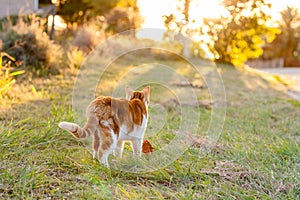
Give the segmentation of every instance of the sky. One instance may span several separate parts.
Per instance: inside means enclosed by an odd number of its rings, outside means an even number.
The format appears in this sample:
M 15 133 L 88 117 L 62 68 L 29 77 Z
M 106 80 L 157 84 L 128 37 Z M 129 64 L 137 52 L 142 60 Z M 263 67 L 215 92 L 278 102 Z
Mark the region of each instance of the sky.
M 142 28 L 164 28 L 164 24 L 162 20 L 162 15 L 168 15 L 176 11 L 176 0 L 138 0 L 140 7 L 141 14 L 144 18 L 144 23 Z M 198 19 L 202 17 L 215 17 L 219 16 L 222 12 L 222 8 L 218 4 L 219 0 L 192 0 L 190 7 L 190 15 L 192 19 Z M 276 19 L 280 19 L 279 12 L 284 9 L 288 6 L 300 7 L 300 0 L 268 0 L 272 5 L 272 16 Z

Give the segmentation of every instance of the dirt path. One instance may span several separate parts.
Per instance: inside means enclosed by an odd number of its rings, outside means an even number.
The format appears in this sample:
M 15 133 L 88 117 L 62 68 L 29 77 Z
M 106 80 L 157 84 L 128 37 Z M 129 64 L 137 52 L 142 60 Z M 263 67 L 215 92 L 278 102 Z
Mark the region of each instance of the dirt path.
M 292 97 L 300 101 L 300 68 L 272 68 L 268 69 L 259 69 L 262 71 L 281 76 L 290 80 L 295 84 L 289 89 L 288 94 Z

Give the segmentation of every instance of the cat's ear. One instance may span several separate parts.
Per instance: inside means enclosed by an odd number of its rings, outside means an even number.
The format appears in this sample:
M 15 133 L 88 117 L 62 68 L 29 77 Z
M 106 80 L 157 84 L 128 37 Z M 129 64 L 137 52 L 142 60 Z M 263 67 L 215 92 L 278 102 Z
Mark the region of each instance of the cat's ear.
M 133 93 L 133 90 L 128 86 L 127 85 L 125 89 L 126 95 L 126 99 L 130 100 L 131 97 Z
M 150 93 L 150 86 L 146 86 L 143 90 L 143 92 L 145 96 L 145 97 L 149 103 Z

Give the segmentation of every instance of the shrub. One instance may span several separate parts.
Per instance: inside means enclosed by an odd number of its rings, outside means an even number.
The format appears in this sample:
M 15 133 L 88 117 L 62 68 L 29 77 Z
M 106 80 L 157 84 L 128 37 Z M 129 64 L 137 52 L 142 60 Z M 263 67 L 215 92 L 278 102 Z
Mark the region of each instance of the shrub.
M 17 60 L 19 63 L 22 62 L 24 67 L 25 65 L 28 70 L 35 72 L 44 73 L 57 73 L 62 63 L 63 51 L 60 45 L 56 44 L 50 40 L 48 35 L 43 31 L 43 27 L 39 26 L 38 19 L 33 21 L 32 19 L 30 23 L 26 23 L 20 18 L 17 24 L 8 26 L 6 28 L 0 35 L 4 42 L 3 45 L 3 50 L 5 51 Z
M 96 46 L 105 39 L 105 34 L 102 26 L 104 26 L 102 23 L 95 20 L 96 21 L 92 21 L 88 22 L 84 25 L 77 29 L 74 34 L 74 38 L 72 42 L 72 45 L 83 51 L 87 53 L 94 49 L 95 47 Z

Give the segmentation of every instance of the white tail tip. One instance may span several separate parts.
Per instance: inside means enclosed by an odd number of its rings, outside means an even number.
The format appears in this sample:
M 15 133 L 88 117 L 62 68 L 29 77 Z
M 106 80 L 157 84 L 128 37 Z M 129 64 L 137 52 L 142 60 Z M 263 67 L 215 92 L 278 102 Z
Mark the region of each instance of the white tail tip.
M 75 124 L 74 123 L 64 122 L 60 122 L 58 125 L 60 128 L 71 132 L 75 131 L 76 127 L 75 129 Z

